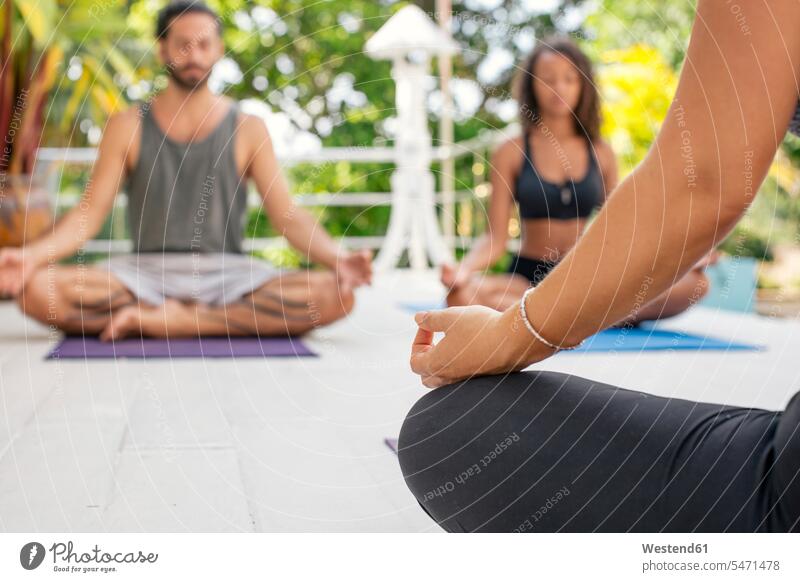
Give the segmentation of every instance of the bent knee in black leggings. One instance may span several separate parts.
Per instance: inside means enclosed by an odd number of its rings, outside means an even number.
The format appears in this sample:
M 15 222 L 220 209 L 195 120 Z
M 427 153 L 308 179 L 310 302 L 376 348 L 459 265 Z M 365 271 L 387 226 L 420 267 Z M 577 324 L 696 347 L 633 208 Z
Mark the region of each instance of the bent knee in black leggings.
M 797 507 L 775 499 L 776 487 L 798 499 L 797 455 L 798 433 L 787 428 L 800 417 L 800 406 L 782 413 L 660 397 L 561 373 L 539 371 L 477 378 L 435 390 L 421 398 L 409 413 L 401 431 L 399 446 L 400 464 L 408 486 L 428 514 L 447 531 L 789 531 L 797 526 Z M 778 455 L 782 442 L 786 452 Z

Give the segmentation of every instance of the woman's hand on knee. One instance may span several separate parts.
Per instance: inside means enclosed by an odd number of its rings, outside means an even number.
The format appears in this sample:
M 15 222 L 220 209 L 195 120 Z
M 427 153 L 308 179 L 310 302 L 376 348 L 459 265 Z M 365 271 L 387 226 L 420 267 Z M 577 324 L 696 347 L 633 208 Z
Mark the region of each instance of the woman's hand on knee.
M 537 361 L 544 359 L 552 353 L 547 347 L 537 343 L 518 322 L 516 310 L 512 309 L 502 312 L 481 306 L 466 306 L 416 313 L 415 320 L 419 327 L 413 344 L 410 363 L 413 371 L 421 376 L 422 383 L 429 388 L 436 388 L 474 376 L 497 374 L 520 370 Z M 444 333 L 444 337 L 434 344 L 434 335 L 437 331 Z

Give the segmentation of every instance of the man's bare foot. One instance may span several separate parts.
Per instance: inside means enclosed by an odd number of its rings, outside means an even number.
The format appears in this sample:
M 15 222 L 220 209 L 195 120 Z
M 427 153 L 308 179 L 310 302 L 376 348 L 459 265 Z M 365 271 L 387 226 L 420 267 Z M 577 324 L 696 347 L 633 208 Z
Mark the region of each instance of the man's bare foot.
M 107 325 L 100 333 L 99 338 L 103 341 L 112 341 L 135 335 L 142 336 L 141 321 L 141 307 L 133 305 L 123 307 L 113 312 Z

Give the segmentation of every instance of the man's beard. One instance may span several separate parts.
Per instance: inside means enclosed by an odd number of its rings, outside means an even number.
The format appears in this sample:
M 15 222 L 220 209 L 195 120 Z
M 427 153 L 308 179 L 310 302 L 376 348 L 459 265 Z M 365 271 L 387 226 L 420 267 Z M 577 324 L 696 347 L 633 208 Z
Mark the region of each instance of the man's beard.
M 196 80 L 188 80 L 181 77 L 176 69 L 172 67 L 167 67 L 168 73 L 171 79 L 181 88 L 187 91 L 193 91 L 205 86 L 211 73 L 211 70 L 206 71 L 202 76 L 202 77 Z

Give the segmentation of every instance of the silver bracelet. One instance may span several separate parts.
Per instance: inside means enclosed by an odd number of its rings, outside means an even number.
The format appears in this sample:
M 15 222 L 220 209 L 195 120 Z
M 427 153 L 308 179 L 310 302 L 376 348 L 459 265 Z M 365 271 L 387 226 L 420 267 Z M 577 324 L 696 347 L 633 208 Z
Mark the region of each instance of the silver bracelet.
M 573 346 L 563 346 L 552 343 L 544 338 L 533 326 L 527 316 L 525 305 L 528 294 L 536 288 L 531 285 L 523 294 L 519 309 L 521 318 L 528 330 L 535 338 L 549 347 L 557 351 L 568 350 L 572 350 L 578 348 L 583 344 L 584 340 Z

